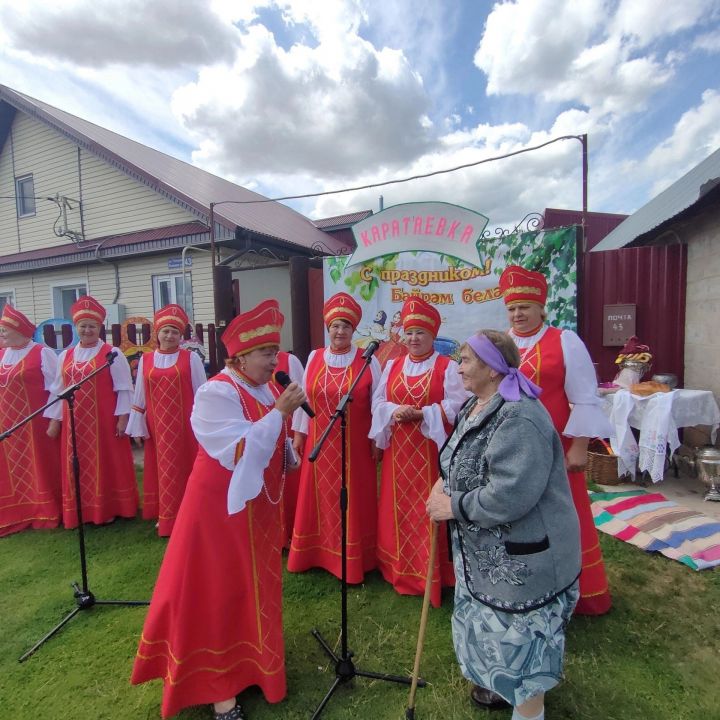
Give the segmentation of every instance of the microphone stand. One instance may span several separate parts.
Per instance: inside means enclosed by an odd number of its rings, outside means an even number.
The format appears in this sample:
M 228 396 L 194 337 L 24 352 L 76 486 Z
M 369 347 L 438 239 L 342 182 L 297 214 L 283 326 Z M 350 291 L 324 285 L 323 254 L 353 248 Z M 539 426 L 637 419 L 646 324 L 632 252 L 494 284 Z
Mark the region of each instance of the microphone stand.
M 106 355 L 107 362 L 75 384 L 67 388 L 53 400 L 37 410 L 6 431 L 0 434 L 0 441 L 2 441 L 48 408 L 61 400 L 67 400 L 69 413 L 72 455 L 72 465 L 78 525 L 78 535 L 82 586 L 74 580 L 71 584 L 76 605 L 63 619 L 19 658 L 19 662 L 23 662 L 56 633 L 80 611 L 89 609 L 95 605 L 115 605 L 138 606 L 149 605 L 149 601 L 105 600 L 98 600 L 90 590 L 88 584 L 85 540 L 83 523 L 80 478 L 80 467 L 77 449 L 77 441 L 74 412 L 75 395 L 79 388 L 93 377 L 111 365 L 116 354 L 112 352 Z
M 335 678 L 329 690 L 312 716 L 313 720 L 319 718 L 323 710 L 337 688 L 358 676 L 374 679 L 410 685 L 412 684 L 412 678 L 382 673 L 363 671 L 356 668 L 352 658 L 354 653 L 348 649 L 347 632 L 348 621 L 347 604 L 347 515 L 348 505 L 346 435 L 347 427 L 346 416 L 347 404 L 352 401 L 352 392 L 370 364 L 374 350 L 366 351 L 365 363 L 347 392 L 341 399 L 327 427 L 313 449 L 308 458 L 310 462 L 315 462 L 326 440 L 336 421 L 340 418 L 341 438 L 341 485 L 339 502 L 341 519 L 341 627 L 340 631 L 341 653 L 337 655 L 317 629 L 312 629 L 312 634 L 335 665 Z M 418 678 L 417 685 L 423 687 L 427 684 L 424 680 Z

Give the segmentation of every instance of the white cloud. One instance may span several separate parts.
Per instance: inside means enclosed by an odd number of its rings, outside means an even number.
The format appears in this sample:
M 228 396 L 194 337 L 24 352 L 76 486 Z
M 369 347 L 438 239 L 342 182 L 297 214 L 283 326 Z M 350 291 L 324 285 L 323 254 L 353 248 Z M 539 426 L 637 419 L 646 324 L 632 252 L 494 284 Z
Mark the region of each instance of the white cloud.
M 585 107 L 618 116 L 643 110 L 652 94 L 674 76 L 674 67 L 683 57 L 678 53 L 666 53 L 663 59 L 657 59 L 652 43 L 690 28 L 712 13 L 716 0 L 659 3 L 654 0 L 622 0 L 617 7 L 601 0 L 580 0 L 570 3 L 560 0 L 517 0 L 495 5 L 488 18 L 485 30 L 475 56 L 475 64 L 488 75 L 488 94 L 539 94 L 548 101 L 581 103 Z
M 693 43 L 693 49 L 700 50 L 712 54 L 720 52 L 720 33 L 716 32 L 711 32 L 700 35 L 696 37 Z
M 315 47 L 296 43 L 287 51 L 277 45 L 273 36 L 259 24 L 250 25 L 243 34 L 242 46 L 232 67 L 217 66 L 201 69 L 197 79 L 174 92 L 173 108 L 188 130 L 204 138 L 192 159 L 210 171 L 250 178 L 259 174 L 306 171 L 335 177 L 377 166 L 381 162 L 389 166 L 407 163 L 433 145 L 432 128 L 426 120 L 430 102 L 420 80 L 401 51 L 385 48 L 379 50 L 352 32 L 359 19 L 353 15 L 337 20 L 345 24 L 330 32 L 323 16 Z M 293 17 L 307 17 L 311 9 L 295 10 Z
M 716 90 L 708 90 L 703 93 L 700 104 L 686 111 L 674 126 L 672 134 L 657 146 L 649 155 L 644 165 L 644 170 L 654 181 L 652 196 L 656 195 L 720 147 L 720 92 Z
M 58 0 L 52 5 L 36 0 L 13 4 L 0 2 L 0 82 L 167 152 L 192 160 L 206 169 L 272 197 L 367 184 L 455 167 L 539 144 L 561 136 L 589 133 L 591 209 L 634 210 L 653 180 L 694 165 L 718 144 L 718 92 L 708 90 L 699 106 L 683 115 L 673 132 L 645 159 L 635 160 L 636 149 L 627 147 L 638 112 L 661 86 L 679 94 L 681 75 L 698 55 L 692 50 L 717 51 L 717 35 L 709 32 L 708 3 L 697 0 L 660 7 L 644 0 L 518 0 L 494 5 L 474 60 L 487 75 L 489 99 L 482 99 L 482 83 L 462 97 L 446 97 L 446 79 L 459 68 L 445 64 L 460 36 L 458 5 L 432 0 L 398 0 L 383 6 L 358 0 L 190 0 L 179 4 L 151 3 L 131 12 L 139 0 Z M 530 211 L 553 207 L 579 208 L 582 200 L 580 144 L 570 139 L 520 156 L 419 180 L 299 201 L 293 205 L 314 218 L 377 207 L 381 193 L 387 205 L 428 199 L 453 202 L 488 214 L 491 227 L 512 225 Z M 51 35 L 69 28 L 82 35 L 73 48 Z M 219 45 L 202 44 L 219 27 Z M 151 13 L 162 7 L 162 28 Z M 497 103 L 495 96 L 526 95 Z M 707 34 L 693 39 L 690 26 Z M 683 32 L 682 43 L 667 40 Z
M 406 56 L 412 59 L 413 67 L 422 78 L 427 91 L 437 105 L 442 106 L 445 101 L 449 82 L 448 73 L 453 71 L 446 63 L 454 48 L 450 46 L 457 40 L 460 18 L 460 2 L 439 2 L 435 0 L 394 0 L 390 2 L 379 2 L 367 3 L 367 29 L 374 44 L 380 47 L 402 48 Z
M 170 0 L 147 2 L 143 0 L 70 0 L 49 4 L 43 0 L 25 0 L 21 3 L 3 3 L 0 7 L 0 18 L 7 40 L 17 49 L 87 67 L 101 67 L 113 64 L 153 66 L 167 68 L 185 65 L 232 61 L 238 41 L 238 34 L 232 25 L 222 20 L 204 0 Z
M 581 147 L 576 141 L 564 141 L 515 157 L 493 161 L 449 173 L 386 186 L 319 198 L 312 212 L 313 217 L 326 217 L 363 208 L 377 208 L 377 197 L 383 195 L 386 206 L 407 202 L 429 200 L 452 202 L 475 210 L 489 216 L 489 227 L 511 226 L 530 212 L 542 212 L 545 207 L 580 207 L 582 197 L 581 184 Z M 520 122 L 501 126 L 480 125 L 464 132 L 458 131 L 442 137 L 442 148 L 424 155 L 400 171 L 368 173 L 353 179 L 354 185 L 430 173 L 484 160 L 545 142 L 551 137 L 545 133 L 533 133 Z
M 488 95 L 543 92 L 566 78 L 568 67 L 584 50 L 603 14 L 602 0 L 577 0 L 573 3 L 562 0 L 519 0 L 496 4 L 487 19 L 485 29 L 474 59 L 475 63 L 488 77 Z
M 655 0 L 621 0 L 610 27 L 612 34 L 633 36 L 642 47 L 661 37 L 671 35 L 694 26 L 702 18 L 718 6 L 716 0 L 682 0 L 678 2 L 659 2 Z
M 619 142 L 615 132 L 599 145 L 603 152 L 596 152 L 590 164 L 591 209 L 603 208 L 610 212 L 624 212 L 630 214 L 670 185 L 720 147 L 720 91 L 709 90 L 704 92 L 699 103 L 682 114 L 669 133 L 658 142 L 643 156 L 636 158 L 632 156 L 626 143 Z
M 651 95 L 673 76 L 672 69 L 663 66 L 653 58 L 647 57 L 629 58 L 629 48 L 618 39 L 614 38 L 583 50 L 568 68 L 565 79 L 545 91 L 544 95 L 548 100 L 565 101 L 577 101 L 589 108 L 618 116 L 642 110 Z
M 321 42 L 342 42 L 342 33 L 357 34 L 360 24 L 368 18 L 361 4 L 352 0 L 338 0 L 328 3 L 320 3 L 315 0 L 275 0 L 272 4 L 276 5 L 281 9 L 283 16 L 287 23 L 296 25 L 309 24 Z
M 0 53 L 0 82 L 8 85 L 12 88 L 67 112 L 160 150 L 190 160 L 188 148 L 190 141 L 186 131 L 171 112 L 169 90 L 188 80 L 188 74 L 178 71 L 166 71 L 127 69 L 116 66 L 102 69 L 78 68 L 69 64 L 30 56 L 26 53 L 6 50 Z

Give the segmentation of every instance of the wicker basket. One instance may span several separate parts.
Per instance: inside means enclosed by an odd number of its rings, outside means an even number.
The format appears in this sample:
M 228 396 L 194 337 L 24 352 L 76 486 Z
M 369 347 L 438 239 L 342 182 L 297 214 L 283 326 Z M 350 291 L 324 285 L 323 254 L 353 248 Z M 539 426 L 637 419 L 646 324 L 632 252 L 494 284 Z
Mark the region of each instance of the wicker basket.
M 588 458 L 585 473 L 587 481 L 602 485 L 616 485 L 629 481 L 628 476 L 618 476 L 618 459 L 610 447 L 605 441 L 599 439 L 595 439 L 590 442 L 588 449 Z

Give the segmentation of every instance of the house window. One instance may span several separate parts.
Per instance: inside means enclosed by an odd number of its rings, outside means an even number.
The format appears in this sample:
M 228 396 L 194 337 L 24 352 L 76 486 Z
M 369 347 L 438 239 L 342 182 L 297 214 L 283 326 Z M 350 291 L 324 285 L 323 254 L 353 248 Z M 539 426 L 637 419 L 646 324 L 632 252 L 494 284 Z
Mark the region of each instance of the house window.
M 86 283 L 73 283 L 60 286 L 56 286 L 52 287 L 53 316 L 57 318 L 63 318 L 71 321 L 71 306 L 82 296 L 88 295 Z
M 154 310 L 156 311 L 168 304 L 177 304 L 181 306 L 190 317 L 192 317 L 192 290 L 191 273 L 186 273 L 184 277 L 185 279 L 185 285 L 184 289 L 183 274 L 163 275 L 159 275 L 153 276 L 153 296 Z
M 4 309 L 7 304 L 14 305 L 15 303 L 14 291 L 10 290 L 6 291 L 0 290 L 0 316 Z
M 18 217 L 26 217 L 35 215 L 36 210 L 35 201 L 34 181 L 32 175 L 28 175 L 16 179 L 15 183 L 16 191 L 17 207 Z

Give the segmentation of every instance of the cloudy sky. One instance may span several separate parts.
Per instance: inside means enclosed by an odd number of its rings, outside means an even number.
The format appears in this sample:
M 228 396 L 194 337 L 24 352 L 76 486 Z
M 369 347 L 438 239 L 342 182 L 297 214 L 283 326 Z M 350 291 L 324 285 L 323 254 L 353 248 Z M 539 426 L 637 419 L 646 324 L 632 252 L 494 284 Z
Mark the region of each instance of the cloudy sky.
M 0 83 L 168 153 L 272 197 L 320 192 L 430 173 L 508 153 L 566 135 L 589 134 L 589 209 L 631 213 L 720 146 L 720 0 L 441 0 L 55 0 L 0 0 Z M 297 201 L 293 205 L 314 219 L 378 206 L 381 193 L 386 206 L 408 201 L 443 200 L 484 213 L 492 226 L 513 224 L 529 212 L 581 206 L 581 145 L 575 140 L 565 140 L 519 156 L 421 180 Z

